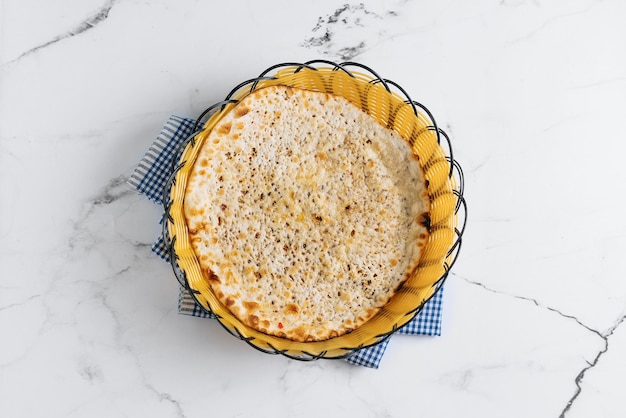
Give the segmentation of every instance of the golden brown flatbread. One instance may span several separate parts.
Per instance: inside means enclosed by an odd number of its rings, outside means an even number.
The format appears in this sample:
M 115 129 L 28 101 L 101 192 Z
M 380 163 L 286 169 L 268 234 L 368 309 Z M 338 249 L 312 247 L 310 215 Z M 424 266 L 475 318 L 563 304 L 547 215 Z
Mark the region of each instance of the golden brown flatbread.
M 429 210 L 428 196 L 419 162 L 407 143 L 398 134 L 378 124 L 374 119 L 346 100 L 338 96 L 283 86 L 272 86 L 257 90 L 245 97 L 217 123 L 203 143 L 191 172 L 186 189 L 184 209 L 193 248 L 207 280 L 218 299 L 243 323 L 261 332 L 297 341 L 317 341 L 332 338 L 354 330 L 373 317 L 417 266 L 428 232 L 422 221 Z

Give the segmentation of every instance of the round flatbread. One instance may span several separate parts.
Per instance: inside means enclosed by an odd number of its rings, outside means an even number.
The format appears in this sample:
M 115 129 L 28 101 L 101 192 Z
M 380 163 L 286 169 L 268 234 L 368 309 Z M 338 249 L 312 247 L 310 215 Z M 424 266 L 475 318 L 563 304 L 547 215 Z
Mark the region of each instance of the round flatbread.
M 420 164 L 410 147 L 397 133 L 382 126 L 359 108 L 339 96 L 282 86 L 272 86 L 257 90 L 245 97 L 214 126 L 202 144 L 190 174 L 185 193 L 184 210 L 192 245 L 206 279 L 218 299 L 243 323 L 263 333 L 298 341 L 320 341 L 351 332 L 373 317 L 417 267 L 428 232 L 429 200 Z

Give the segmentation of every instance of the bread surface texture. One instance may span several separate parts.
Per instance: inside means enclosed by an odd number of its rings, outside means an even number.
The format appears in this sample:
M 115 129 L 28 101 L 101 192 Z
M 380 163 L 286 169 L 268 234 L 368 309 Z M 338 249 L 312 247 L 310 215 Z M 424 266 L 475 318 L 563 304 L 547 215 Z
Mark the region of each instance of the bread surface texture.
M 192 245 L 206 279 L 217 298 L 243 323 L 261 332 L 295 341 L 321 341 L 351 332 L 373 317 L 417 267 L 428 233 L 425 223 L 429 209 L 428 196 L 419 162 L 407 143 L 396 133 L 382 126 L 356 106 L 338 96 L 283 86 L 260 88 L 246 96 L 215 125 L 201 145 L 186 186 L 184 212 Z

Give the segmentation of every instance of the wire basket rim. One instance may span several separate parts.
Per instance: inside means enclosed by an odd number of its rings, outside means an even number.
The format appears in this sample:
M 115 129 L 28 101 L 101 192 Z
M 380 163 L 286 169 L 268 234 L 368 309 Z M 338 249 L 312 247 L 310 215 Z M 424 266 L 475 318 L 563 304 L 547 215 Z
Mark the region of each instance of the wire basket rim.
M 274 65 L 261 72 L 259 76 L 240 83 L 227 95 L 225 99 L 210 106 L 201 113 L 197 119 L 192 134 L 183 141 L 176 152 L 176 157 L 172 165 L 172 173 L 168 179 L 163 195 L 164 216 L 163 221 L 163 233 L 164 241 L 170 255 L 170 260 L 174 274 L 181 285 L 189 292 L 196 303 L 203 311 L 216 317 L 221 326 L 228 332 L 259 351 L 269 354 L 275 354 L 298 360 L 337 359 L 349 357 L 357 351 L 383 343 L 399 330 L 410 323 L 419 313 L 427 302 L 439 292 L 458 258 L 467 221 L 467 205 L 464 195 L 464 175 L 460 165 L 453 155 L 451 139 L 436 123 L 433 115 L 424 105 L 411 99 L 407 92 L 398 84 L 390 80 L 382 78 L 370 68 L 362 64 L 353 62 L 336 63 L 326 60 L 313 60 L 303 63 L 290 62 Z M 255 90 L 260 81 L 274 79 L 267 75 L 272 71 L 295 67 L 294 74 L 304 69 L 318 71 L 329 67 L 317 67 L 317 65 L 330 66 L 332 71 L 342 71 L 351 77 L 356 77 L 354 71 L 350 71 L 349 67 L 353 67 L 360 71 L 367 71 L 372 78 L 369 82 L 373 84 L 380 84 L 391 94 L 390 86 L 399 91 L 399 93 L 412 108 L 416 116 L 421 109 L 427 116 L 432 124 L 428 128 L 436 134 L 438 145 L 444 138 L 446 159 L 450 165 L 448 179 L 454 179 L 456 187 L 452 191 L 457 200 L 454 211 L 454 216 L 462 215 L 454 229 L 455 239 L 444 260 L 452 257 L 450 262 L 444 262 L 444 272 L 432 286 L 435 291 L 419 305 L 405 314 L 408 319 L 399 326 L 395 324 L 392 330 L 376 336 L 377 340 L 371 344 L 357 347 L 346 347 L 341 355 L 329 355 L 325 352 L 315 354 L 302 351 L 296 354 L 272 347 L 268 350 L 253 343 L 253 337 L 245 337 L 238 328 L 230 329 L 210 307 L 206 307 L 197 298 L 198 291 L 190 286 L 185 272 L 180 268 L 174 247 L 176 236 L 170 237 L 168 226 L 169 213 L 171 205 L 171 190 L 176 180 L 176 175 L 184 163 L 179 162 L 183 150 L 190 144 L 194 144 L 195 138 L 201 130 L 197 130 L 216 112 L 223 111 L 226 106 L 237 103 L 240 99 L 233 98 L 237 93 L 249 88 L 249 93 Z

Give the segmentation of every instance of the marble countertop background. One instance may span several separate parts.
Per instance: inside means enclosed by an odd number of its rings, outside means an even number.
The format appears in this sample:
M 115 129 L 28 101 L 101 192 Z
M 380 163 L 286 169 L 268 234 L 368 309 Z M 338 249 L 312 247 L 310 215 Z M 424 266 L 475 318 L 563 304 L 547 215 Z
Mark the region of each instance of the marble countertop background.
M 498 417 L 626 417 L 626 312 L 624 184 L 626 81 L 626 3 L 618 0 L 530 1 L 521 0 L 367 1 L 230 1 L 226 2 L 114 0 L 1 0 L 0 15 L 0 417 L 197 417 L 201 416 Z M 394 336 L 378 371 L 331 360 L 304 363 L 259 353 L 224 332 L 215 322 L 177 314 L 177 283 L 168 267 L 149 250 L 159 231 L 160 207 L 137 196 L 125 181 L 170 114 L 195 117 L 208 105 L 223 98 L 233 86 L 278 62 L 318 59 L 359 61 L 402 85 L 417 101 L 426 104 L 452 139 L 456 156 L 465 171 L 469 219 L 461 255 L 446 286 L 442 337 Z

